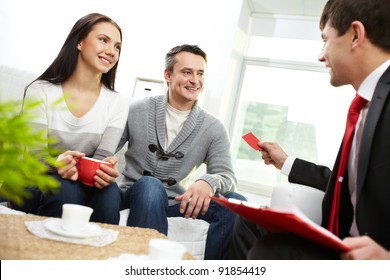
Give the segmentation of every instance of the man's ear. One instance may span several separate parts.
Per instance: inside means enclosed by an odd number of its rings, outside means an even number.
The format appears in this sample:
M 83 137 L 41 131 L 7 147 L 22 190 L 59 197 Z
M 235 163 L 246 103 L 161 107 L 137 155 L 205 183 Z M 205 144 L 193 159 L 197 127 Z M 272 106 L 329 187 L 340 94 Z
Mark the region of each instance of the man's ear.
M 354 47 L 360 45 L 366 38 L 366 34 L 364 25 L 359 21 L 353 21 L 351 25 L 351 29 L 353 33 L 352 42 L 352 46 Z
M 167 69 L 165 69 L 164 72 L 164 77 L 166 82 L 169 83 L 171 78 L 171 72 Z

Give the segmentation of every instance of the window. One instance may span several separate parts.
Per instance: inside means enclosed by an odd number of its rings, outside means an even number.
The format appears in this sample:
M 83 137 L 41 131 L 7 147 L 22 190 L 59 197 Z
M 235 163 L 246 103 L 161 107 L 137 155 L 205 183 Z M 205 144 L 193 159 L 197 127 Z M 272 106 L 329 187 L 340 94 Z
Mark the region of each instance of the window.
M 249 191 L 265 195 L 270 195 L 273 186 L 287 181 L 287 177 L 282 174 L 272 166 L 266 166 L 261 158 L 261 153 L 254 151 L 240 137 L 251 130 L 261 141 L 268 141 L 277 142 L 288 154 L 331 167 L 337 154 L 345 126 L 346 112 L 354 93 L 351 87 L 333 88 L 329 82 L 329 75 L 324 66 L 312 59 L 313 45 L 318 45 L 317 53 L 321 50 L 322 42 L 308 42 L 304 40 L 296 40 L 276 38 L 257 38 L 252 43 L 260 44 L 266 57 L 253 57 L 253 50 L 257 49 L 250 45 L 247 52 L 252 55 L 246 57 L 242 78 L 239 98 L 236 113 L 232 139 L 232 147 L 234 162 L 234 169 L 242 191 Z M 299 49 L 299 55 L 290 49 Z M 283 51 L 282 46 L 288 47 L 289 51 Z

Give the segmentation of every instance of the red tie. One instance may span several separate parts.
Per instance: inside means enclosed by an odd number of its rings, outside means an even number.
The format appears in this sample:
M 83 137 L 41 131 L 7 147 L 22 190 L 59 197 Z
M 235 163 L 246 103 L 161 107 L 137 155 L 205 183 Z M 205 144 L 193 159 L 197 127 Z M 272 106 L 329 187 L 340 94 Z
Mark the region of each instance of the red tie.
M 339 208 L 340 192 L 344 174 L 347 168 L 355 127 L 360 114 L 361 109 L 366 105 L 367 101 L 363 98 L 356 94 L 356 95 L 351 104 L 348 113 L 346 128 L 342 144 L 341 155 L 339 167 L 337 174 L 332 206 L 328 229 L 336 235 L 338 236 L 339 231 L 338 214 Z

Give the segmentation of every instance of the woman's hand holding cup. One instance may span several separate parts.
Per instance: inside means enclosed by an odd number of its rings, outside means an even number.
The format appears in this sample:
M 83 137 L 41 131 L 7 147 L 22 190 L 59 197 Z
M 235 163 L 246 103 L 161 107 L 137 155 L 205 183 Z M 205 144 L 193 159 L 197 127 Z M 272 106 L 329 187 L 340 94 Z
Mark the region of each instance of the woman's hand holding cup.
M 78 158 L 86 156 L 84 155 L 86 154 L 76 151 L 66 151 L 58 156 L 56 162 L 55 161 L 55 166 L 59 175 L 64 179 L 68 179 L 74 181 L 78 180 L 78 170 L 76 166 Z
M 101 165 L 99 170 L 96 171 L 95 182 L 95 186 L 98 188 L 103 188 L 111 184 L 116 181 L 115 180 L 120 174 L 118 170 L 116 168 L 117 158 L 113 156 L 104 159 L 103 161 L 111 163 L 111 165 L 107 165 L 103 164 Z
M 58 156 L 55 164 L 58 174 L 64 179 L 75 181 L 79 179 L 85 184 L 90 186 L 94 186 L 98 188 L 103 188 L 108 186 L 113 183 L 120 174 L 116 168 L 117 158 L 113 156 L 108 157 L 101 161 L 91 158 L 85 157 L 85 154 L 77 151 L 67 151 Z

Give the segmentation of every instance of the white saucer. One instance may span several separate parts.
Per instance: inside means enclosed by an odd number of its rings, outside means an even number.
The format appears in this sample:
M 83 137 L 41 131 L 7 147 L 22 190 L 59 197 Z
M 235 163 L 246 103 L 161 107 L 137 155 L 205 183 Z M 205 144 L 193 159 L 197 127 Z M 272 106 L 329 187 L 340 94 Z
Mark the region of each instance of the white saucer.
M 44 223 L 45 228 L 54 233 L 60 235 L 67 237 L 78 238 L 86 238 L 95 237 L 101 235 L 102 231 L 101 227 L 97 225 L 89 223 L 86 226 L 81 232 L 73 233 L 64 230 L 61 225 L 61 220 L 59 219 L 51 219 Z

